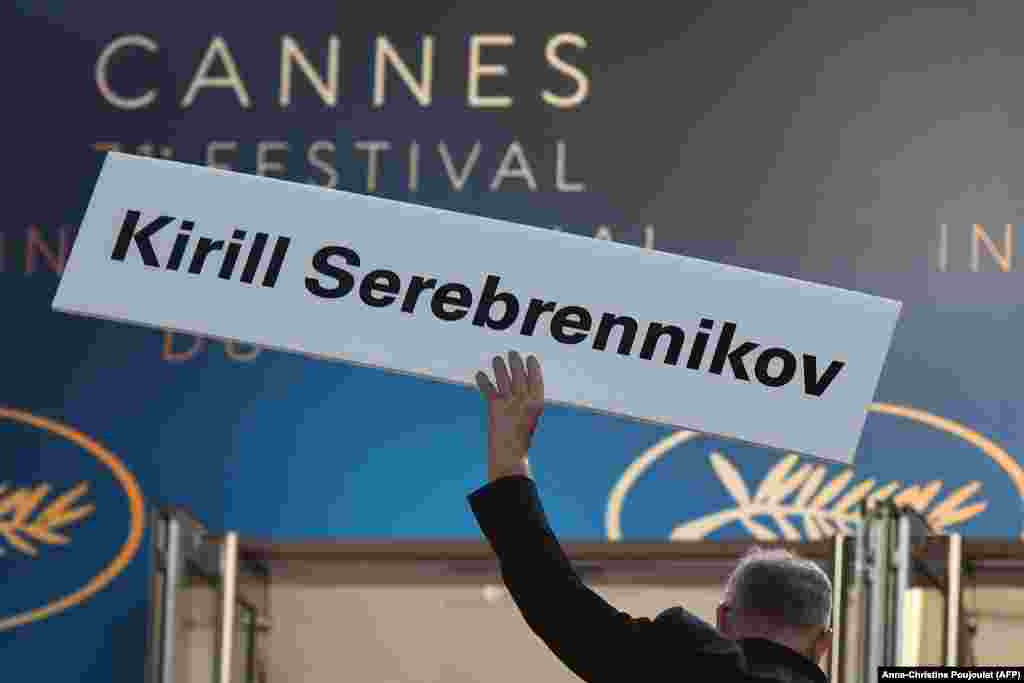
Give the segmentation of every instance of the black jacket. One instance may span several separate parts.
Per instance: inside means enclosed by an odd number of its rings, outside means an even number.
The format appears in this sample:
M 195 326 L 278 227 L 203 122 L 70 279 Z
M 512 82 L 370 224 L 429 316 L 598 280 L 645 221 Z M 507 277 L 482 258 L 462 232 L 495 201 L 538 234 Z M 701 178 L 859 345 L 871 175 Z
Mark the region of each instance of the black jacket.
M 588 683 L 667 680 L 748 681 L 778 681 L 786 683 L 826 683 L 826 676 L 815 663 L 791 649 L 767 640 L 747 639 L 737 642 L 723 637 L 710 625 L 681 607 L 667 609 L 654 619 L 636 618 L 614 608 L 581 582 L 548 524 L 532 479 L 520 476 L 500 478 L 469 495 L 469 503 L 483 532 L 498 557 L 505 584 L 530 628 L 567 667 Z

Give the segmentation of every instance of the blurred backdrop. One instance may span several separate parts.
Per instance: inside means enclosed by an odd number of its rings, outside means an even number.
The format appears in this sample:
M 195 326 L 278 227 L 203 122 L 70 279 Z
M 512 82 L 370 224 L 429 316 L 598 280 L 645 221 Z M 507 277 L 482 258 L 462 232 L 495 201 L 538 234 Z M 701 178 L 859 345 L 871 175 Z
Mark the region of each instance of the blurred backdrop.
M 139 503 L 183 505 L 210 527 L 271 539 L 479 539 L 464 496 L 485 481 L 483 404 L 472 391 L 340 364 L 54 313 L 49 306 L 105 150 L 159 156 L 494 217 L 866 291 L 905 302 L 891 351 L 853 469 L 801 461 L 796 456 L 563 408 L 547 411 L 532 463 L 554 529 L 568 541 L 816 540 L 841 530 L 864 498 L 895 498 L 926 513 L 934 526 L 976 537 L 1019 539 L 1024 531 L 1024 371 L 1022 365 L 1024 238 L 1019 222 L 1024 193 L 1020 26 L 1024 10 L 1016 3 L 656 3 L 631 5 L 471 3 L 74 3 L 18 1 L 4 31 L 13 54 L 4 76 L 7 162 L 0 239 L 0 283 L 4 313 L 0 336 L 0 656 L 6 674 L 44 680 L 140 680 L 144 645 L 146 552 L 136 548 Z

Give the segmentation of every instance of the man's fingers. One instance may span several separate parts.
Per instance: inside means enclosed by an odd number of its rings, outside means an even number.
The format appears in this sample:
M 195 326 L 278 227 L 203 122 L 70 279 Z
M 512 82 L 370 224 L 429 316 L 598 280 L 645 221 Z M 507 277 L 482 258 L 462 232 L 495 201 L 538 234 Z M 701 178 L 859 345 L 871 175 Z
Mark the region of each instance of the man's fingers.
M 496 396 L 497 392 L 493 384 L 484 372 L 480 371 L 476 375 L 477 386 L 487 399 L 491 399 Z
M 527 373 L 521 356 L 515 351 L 509 352 L 509 363 L 511 370 L 512 391 L 513 395 L 520 396 L 527 395 L 529 387 L 527 377 Z
M 542 372 L 540 364 L 536 357 L 531 355 L 527 360 L 527 380 L 530 397 L 540 401 L 544 401 L 544 388 Z
M 539 362 L 535 356 L 530 356 L 525 364 L 521 355 L 517 352 L 511 351 L 508 356 L 508 362 L 507 366 L 504 358 L 500 356 L 495 357 L 492 362 L 495 382 L 493 384 L 485 372 L 479 372 L 476 376 L 477 383 L 483 393 L 489 397 L 498 396 L 509 397 L 513 396 L 526 397 L 542 402 L 544 398 L 544 389 L 542 372 Z
M 493 363 L 493 367 L 497 384 L 497 388 L 501 395 L 511 395 L 511 379 L 503 359 L 499 356 L 494 358 Z

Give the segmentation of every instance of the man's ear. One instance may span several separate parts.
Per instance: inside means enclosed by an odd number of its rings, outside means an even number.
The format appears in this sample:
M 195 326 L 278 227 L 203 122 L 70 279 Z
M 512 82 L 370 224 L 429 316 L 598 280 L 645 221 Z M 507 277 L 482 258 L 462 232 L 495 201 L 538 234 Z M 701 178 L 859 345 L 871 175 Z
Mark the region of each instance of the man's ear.
M 814 658 L 816 662 L 820 662 L 822 658 L 826 656 L 830 652 L 833 641 L 833 633 L 831 627 L 818 636 L 814 644 Z

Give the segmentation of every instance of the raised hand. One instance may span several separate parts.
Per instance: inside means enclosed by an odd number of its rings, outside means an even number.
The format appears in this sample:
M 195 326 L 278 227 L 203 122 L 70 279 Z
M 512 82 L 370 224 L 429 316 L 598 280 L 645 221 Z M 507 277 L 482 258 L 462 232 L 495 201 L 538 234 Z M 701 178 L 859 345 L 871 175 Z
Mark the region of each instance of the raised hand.
M 529 476 L 527 455 L 532 441 L 532 437 L 544 408 L 544 388 L 540 362 L 531 355 L 524 364 L 522 357 L 516 351 L 511 351 L 507 367 L 503 357 L 495 357 L 493 361 L 494 384 L 483 370 L 477 373 L 475 381 L 488 402 L 488 451 L 489 477 L 491 481 L 506 476 L 518 475 Z

